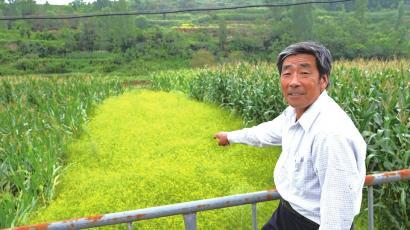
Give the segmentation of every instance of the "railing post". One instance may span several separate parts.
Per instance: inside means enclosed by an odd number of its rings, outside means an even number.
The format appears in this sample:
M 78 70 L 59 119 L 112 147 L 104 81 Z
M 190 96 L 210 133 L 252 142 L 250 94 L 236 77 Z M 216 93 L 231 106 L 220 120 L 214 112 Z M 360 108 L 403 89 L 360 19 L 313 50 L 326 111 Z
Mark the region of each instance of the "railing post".
M 373 230 L 374 226 L 374 218 L 373 201 L 373 186 L 368 186 L 368 228 L 369 230 Z
M 257 222 L 257 214 L 256 203 L 252 203 L 252 220 L 253 230 L 257 230 L 258 229 Z
M 132 230 L 133 229 L 132 222 L 128 222 L 127 225 L 127 230 Z
M 188 230 L 197 230 L 196 215 L 196 213 L 189 213 L 191 214 L 186 214 L 182 215 L 184 216 L 185 229 Z

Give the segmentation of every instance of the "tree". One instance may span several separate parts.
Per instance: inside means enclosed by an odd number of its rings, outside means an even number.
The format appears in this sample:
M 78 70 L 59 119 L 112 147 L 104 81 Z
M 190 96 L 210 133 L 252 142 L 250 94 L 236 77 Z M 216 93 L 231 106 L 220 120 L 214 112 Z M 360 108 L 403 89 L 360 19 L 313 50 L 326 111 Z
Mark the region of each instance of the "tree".
M 36 11 L 37 7 L 36 2 L 33 0 L 9 0 L 8 2 L 9 2 L 6 12 L 7 10 L 7 15 L 11 15 L 15 16 L 17 15 L 21 16 L 34 15 Z M 1 6 L 1 2 L 0 4 Z
M 32 31 L 43 31 L 47 29 L 51 29 L 51 28 L 55 29 L 59 28 L 58 24 L 62 22 L 59 20 L 31 20 L 31 25 Z M 36 11 L 37 14 L 40 15 L 55 15 L 56 13 L 53 9 L 53 7 L 51 7 L 47 0 L 44 5 L 42 7 L 38 7 Z
M 0 11 L 4 12 L 3 11 L 5 10 L 6 6 L 5 0 L 0 0 Z
M 286 11 L 286 8 L 284 7 L 270 7 L 270 13 L 269 17 L 274 19 L 275 20 L 280 20 L 284 11 Z M 264 0 L 264 3 L 267 4 L 278 4 L 281 3 L 276 0 Z
M 355 4 L 354 1 L 348 1 L 344 2 L 344 7 L 346 12 L 350 12 L 354 10 L 355 6 L 353 5 Z
M 135 25 L 140 29 L 147 29 L 150 25 L 150 23 L 145 16 L 139 16 L 135 18 Z
M 244 56 L 243 52 L 239 51 L 233 51 L 228 54 L 227 61 L 235 63 L 245 60 L 245 56 Z
M 392 9 L 397 8 L 400 1 L 401 0 L 368 0 L 368 8 L 372 10 L 387 9 Z
M 103 49 L 111 51 L 113 50 L 123 52 L 129 48 L 133 45 L 133 36 L 135 29 L 135 24 L 133 23 L 133 19 L 129 16 L 111 16 L 109 17 L 99 18 L 96 20 L 98 25 L 96 30 L 98 35 L 98 40 L 97 45 L 99 49 Z M 121 11 L 128 11 L 129 7 L 126 0 L 120 0 L 113 3 L 111 10 L 118 12 Z M 105 11 L 109 11 L 106 8 Z
M 16 0 L 15 3 L 18 4 L 18 9 L 19 7 L 22 16 L 33 15 L 35 14 L 37 7 L 36 2 L 33 0 Z
M 133 42 L 132 39 L 134 30 L 135 30 L 134 24 L 132 18 L 128 16 L 120 16 L 122 17 L 117 17 L 112 19 L 113 26 L 112 31 L 113 38 L 114 44 L 116 44 L 117 49 L 121 50 L 123 52 L 127 49 L 131 47 Z M 118 0 L 120 1 L 116 2 L 113 8 L 117 11 L 127 11 L 129 8 L 126 0 Z
M 155 1 L 148 1 L 144 2 L 144 7 L 148 10 L 152 10 L 165 9 L 169 9 L 170 7 L 170 5 L 168 1 L 164 0 L 159 0 Z
M 75 10 L 77 10 L 86 5 L 87 4 L 83 1 L 85 0 L 75 0 L 72 2 L 68 4 Z
M 112 2 L 109 0 L 96 0 L 96 1 L 92 3 L 95 8 L 99 10 L 100 10 L 104 8 L 108 8 L 112 6 Z
M 5 15 L 5 8 L 6 6 L 4 0 L 0 0 L 0 17 L 6 16 Z M 0 21 L 0 29 L 5 29 L 7 28 L 6 25 L 5 21 Z
M 63 41 L 64 41 L 64 49 L 68 51 L 69 52 L 75 51 L 77 47 L 77 43 L 75 37 L 76 37 L 76 33 L 72 33 L 74 32 L 67 28 L 63 28 L 60 32 L 59 34 L 59 38 L 57 38 Z
M 193 0 L 180 0 L 179 3 L 179 7 L 183 9 L 185 9 L 194 8 L 195 6 L 195 1 Z
M 312 30 L 313 32 L 313 9 L 311 3 L 306 5 L 294 6 L 291 11 L 292 27 L 291 32 L 292 30 L 292 34 L 297 40 L 302 41 L 312 39 L 313 35 Z
M 329 4 L 325 5 L 325 9 L 329 10 L 330 11 L 339 11 L 343 9 L 344 5 L 342 3 L 338 2 L 334 3 L 327 3 Z
M 145 8 L 145 7 L 141 0 L 133 0 L 132 3 L 132 8 L 136 10 L 144 10 Z
M 17 28 L 19 31 L 20 37 L 23 38 L 30 38 L 31 34 L 31 27 L 27 22 L 23 21 L 17 23 Z
M 405 9 L 404 0 L 401 0 L 398 7 L 398 14 L 397 19 L 395 25 L 395 29 L 396 31 L 399 30 L 399 27 L 404 24 L 404 17 Z
M 225 20 L 220 20 L 218 26 L 219 26 L 218 29 L 219 47 L 222 52 L 225 52 L 225 46 L 227 39 L 228 33 L 227 26 Z
M 354 14 L 355 18 L 361 22 L 362 24 L 366 24 L 366 22 L 367 18 L 366 18 L 368 10 L 367 5 L 368 7 L 368 0 L 356 0 L 355 3 Z
M 343 16 L 334 18 L 332 17 L 324 17 L 317 19 L 317 23 L 316 23 L 314 28 L 315 40 L 320 42 L 326 46 L 332 53 L 333 58 L 337 59 L 344 58 L 349 58 L 345 55 L 351 50 L 349 50 L 353 44 L 349 44 L 351 35 L 350 35 L 348 30 L 343 27 L 344 24 L 341 24 L 340 21 L 344 21 L 345 13 L 341 12 Z M 351 20 L 345 23 L 350 25 Z
M 371 37 L 366 33 L 369 33 L 367 19 L 367 11 L 368 13 L 367 7 L 368 1 L 366 0 L 356 0 L 355 3 L 355 7 L 352 20 L 346 18 L 345 22 L 351 21 L 347 24 L 345 24 L 347 29 L 350 33 L 351 38 L 355 38 L 352 41 L 352 47 L 356 47 L 358 49 L 354 52 L 360 56 L 366 56 L 364 52 L 363 51 L 367 47 L 365 47 L 369 37 Z
M 408 54 L 409 49 L 408 45 L 410 45 L 408 43 L 406 48 L 406 41 L 408 41 L 408 34 L 409 26 L 408 24 L 404 22 L 404 18 L 405 8 L 404 0 L 401 0 L 398 7 L 398 12 L 397 19 L 395 25 L 395 30 L 397 34 L 397 49 L 396 53 L 401 54 Z
M 348 34 L 343 41 L 344 44 L 348 44 L 346 48 L 343 52 L 345 57 L 350 59 L 357 57 L 366 57 L 366 49 L 367 49 L 366 45 L 369 37 L 368 32 L 367 25 L 361 22 L 355 17 L 349 14 L 345 14 L 338 26 L 348 33 Z
M 87 51 L 93 51 L 96 42 L 97 36 L 95 29 L 95 25 L 94 21 L 91 20 L 93 19 L 89 19 L 84 21 L 80 24 L 80 31 L 78 41 L 78 47 L 80 50 Z
M 214 57 L 212 53 L 207 50 L 203 49 L 200 49 L 193 54 L 191 62 L 192 67 L 199 67 L 199 68 L 207 66 L 211 66 L 215 64 L 216 62 Z

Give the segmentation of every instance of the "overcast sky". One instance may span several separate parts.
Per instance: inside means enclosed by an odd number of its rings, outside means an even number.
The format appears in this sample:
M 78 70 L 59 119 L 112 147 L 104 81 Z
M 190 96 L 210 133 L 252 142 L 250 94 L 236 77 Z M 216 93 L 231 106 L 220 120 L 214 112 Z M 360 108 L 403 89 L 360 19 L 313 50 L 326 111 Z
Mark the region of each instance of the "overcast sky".
M 49 4 L 54 5 L 67 5 L 75 0 L 37 0 L 36 1 L 36 3 L 39 4 L 43 4 L 47 1 L 48 1 Z M 85 0 L 83 1 L 87 3 L 89 2 L 93 2 L 96 0 Z

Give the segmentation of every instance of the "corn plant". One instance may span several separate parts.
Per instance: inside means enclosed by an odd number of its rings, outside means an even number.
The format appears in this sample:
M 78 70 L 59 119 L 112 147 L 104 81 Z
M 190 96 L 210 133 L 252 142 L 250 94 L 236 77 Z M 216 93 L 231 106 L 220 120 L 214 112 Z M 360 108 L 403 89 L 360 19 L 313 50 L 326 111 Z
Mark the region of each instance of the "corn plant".
M 116 81 L 111 81 L 101 78 L 86 77 L 82 78 L 74 77 L 4 77 L 0 79 L 0 218 L 0 227 L 14 226 L 25 221 L 28 214 L 38 203 L 47 203 L 53 196 L 64 161 L 65 146 L 73 137 L 77 137 L 81 132 L 81 125 L 88 120 L 88 116 L 94 106 L 110 95 L 114 95 L 122 92 L 122 86 Z

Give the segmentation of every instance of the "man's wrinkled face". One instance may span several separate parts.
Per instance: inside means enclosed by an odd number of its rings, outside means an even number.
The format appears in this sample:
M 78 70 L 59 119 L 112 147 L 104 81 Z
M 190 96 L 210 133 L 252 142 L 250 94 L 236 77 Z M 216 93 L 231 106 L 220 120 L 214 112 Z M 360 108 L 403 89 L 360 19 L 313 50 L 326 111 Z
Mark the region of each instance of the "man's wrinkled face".
M 280 78 L 283 95 L 289 105 L 294 107 L 298 118 L 302 115 L 305 110 L 316 100 L 326 87 L 328 83 L 328 76 L 324 75 L 321 79 L 319 76 L 319 71 L 317 68 L 315 56 L 308 54 L 297 54 L 288 56 L 284 61 L 282 67 L 282 72 Z

